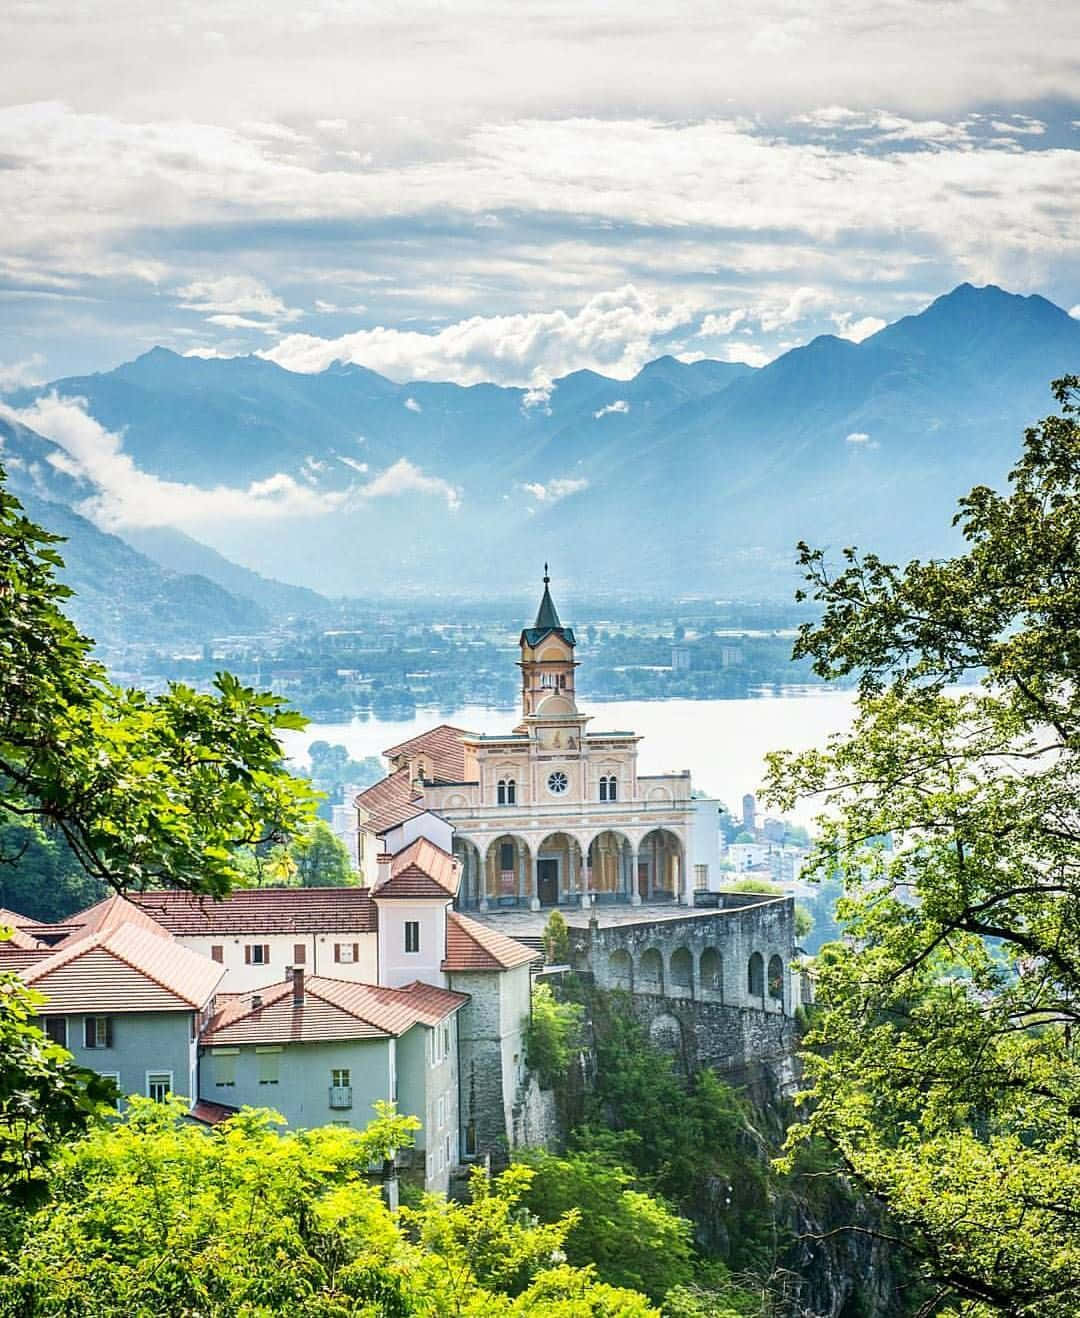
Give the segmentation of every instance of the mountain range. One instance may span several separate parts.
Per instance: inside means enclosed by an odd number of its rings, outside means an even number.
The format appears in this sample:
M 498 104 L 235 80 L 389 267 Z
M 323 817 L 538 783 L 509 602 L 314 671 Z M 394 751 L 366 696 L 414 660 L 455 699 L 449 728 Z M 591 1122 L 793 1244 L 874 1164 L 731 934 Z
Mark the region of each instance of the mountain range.
M 659 358 L 625 381 L 581 370 L 556 381 L 548 391 L 424 382 L 397 384 L 362 366 L 340 364 L 318 374 L 295 374 L 261 358 L 187 358 L 159 348 L 107 373 L 63 379 L 6 397 L 18 410 L 49 394 L 83 399 L 88 413 L 122 440 L 123 450 L 144 473 L 201 490 L 289 480 L 308 498 L 308 511 L 267 521 L 234 517 L 179 532 L 175 527 L 117 531 L 160 568 L 209 578 L 228 593 L 274 615 L 318 607 L 312 594 L 362 596 L 402 591 L 509 592 L 522 588 L 546 558 L 568 591 L 652 595 L 790 595 L 794 544 L 799 539 L 834 548 L 856 543 L 899 558 L 945 552 L 954 542 L 949 522 L 958 496 L 977 483 L 1001 484 L 1019 451 L 1024 427 L 1052 409 L 1049 380 L 1080 367 L 1080 323 L 1046 299 L 965 284 L 859 343 L 824 335 L 758 369 L 735 363 Z M 54 466 L 45 497 L 79 507 L 89 482 L 61 470 L 41 451 L 37 462 Z

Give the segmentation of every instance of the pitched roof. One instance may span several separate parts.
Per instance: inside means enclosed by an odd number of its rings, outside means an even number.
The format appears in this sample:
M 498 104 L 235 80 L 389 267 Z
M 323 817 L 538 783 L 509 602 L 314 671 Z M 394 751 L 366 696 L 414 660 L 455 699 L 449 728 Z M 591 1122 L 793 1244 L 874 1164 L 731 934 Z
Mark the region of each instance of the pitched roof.
M 411 758 L 420 755 L 426 755 L 432 762 L 432 779 L 460 782 L 464 777 L 465 760 L 462 738 L 469 736 L 466 730 L 447 724 L 442 724 L 382 752 L 387 759 L 394 760 L 403 756 Z
M 448 900 L 456 896 L 460 880 L 461 862 L 425 837 L 420 837 L 392 857 L 390 879 L 376 887 L 373 894 L 375 898 L 420 898 L 433 897 Z
M 36 947 L 21 947 L 12 941 L 0 943 L 0 972 L 12 972 L 20 970 L 50 956 L 54 949 L 42 944 Z
M 21 978 L 48 997 L 41 1014 L 57 1012 L 134 1012 L 204 1008 L 224 974 L 223 966 L 150 929 L 127 923 L 110 930 L 87 934 L 21 971 Z
M 91 933 L 106 933 L 125 924 L 129 924 L 146 929 L 164 938 L 171 939 L 173 934 L 135 902 L 119 895 L 115 894 L 71 918 L 71 922 L 77 926 L 63 938 L 58 946 L 66 946 L 70 943 L 81 939 Z
M 557 633 L 570 647 L 575 645 L 573 630 L 562 625 L 549 590 L 549 577 L 545 563 L 544 590 L 533 627 L 524 629 L 522 633 L 523 640 L 531 647 L 538 645 L 548 634 Z
M 332 1039 L 352 1039 L 398 1037 L 417 1024 L 434 1025 L 466 1004 L 469 995 L 416 982 L 397 989 L 312 976 L 305 977 L 303 1005 L 294 1006 L 292 981 L 276 985 L 229 1000 L 209 1022 L 201 1040 L 204 1045 L 213 1046 L 247 1043 L 279 1043 L 316 1042 Z
M 238 1113 L 238 1108 L 218 1103 L 199 1099 L 186 1115 L 204 1124 L 213 1126 L 222 1123 Z
M 238 889 L 218 901 L 173 890 L 145 892 L 133 896 L 132 901 L 159 924 L 177 936 L 291 933 L 366 933 L 375 931 L 377 915 L 367 888 L 346 887 L 338 888 Z
M 377 833 L 385 831 L 425 811 L 421 794 L 414 790 L 407 767 L 394 772 L 357 795 L 354 799 L 355 805 L 369 813 L 369 827 Z
M 516 967 L 542 958 L 541 954 L 505 935 L 456 912 L 450 912 L 447 917 L 447 954 L 441 968 L 445 971 L 502 970 Z
M 45 944 L 31 934 L 25 927 L 31 923 L 27 918 L 5 908 L 0 908 L 0 928 L 5 928 L 11 931 L 9 936 L 0 942 L 0 951 L 11 949 L 28 950 L 44 948 Z

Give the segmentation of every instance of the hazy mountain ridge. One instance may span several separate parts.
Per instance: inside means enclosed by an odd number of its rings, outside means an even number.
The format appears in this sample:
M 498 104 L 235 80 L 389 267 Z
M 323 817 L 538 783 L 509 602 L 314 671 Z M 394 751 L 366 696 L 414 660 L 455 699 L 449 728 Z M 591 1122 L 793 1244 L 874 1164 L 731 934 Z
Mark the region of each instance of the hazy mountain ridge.
M 976 482 L 1000 483 L 1017 455 L 1025 426 L 1052 409 L 1048 381 L 1080 365 L 1080 324 L 1047 300 L 965 285 L 859 343 L 824 335 L 757 370 L 730 363 L 659 358 L 625 382 L 582 370 L 556 381 L 546 399 L 500 386 L 421 382 L 397 384 L 361 366 L 339 365 L 312 376 L 291 373 L 261 359 L 187 359 L 158 348 L 107 374 L 56 381 L 47 388 L 86 399 L 92 415 L 124 436 L 124 448 L 142 468 L 173 480 L 240 487 L 282 471 L 324 490 L 354 490 L 341 510 L 279 522 L 256 538 L 249 524 L 215 527 L 206 534 L 217 550 L 267 574 L 350 596 L 403 588 L 495 590 L 517 585 L 550 557 L 563 580 L 585 590 L 786 594 L 791 585 L 794 541 L 871 544 L 899 557 L 941 552 L 955 498 Z M 403 458 L 432 481 L 429 492 L 369 490 L 366 485 Z M 13 396 L 15 405 L 28 403 L 40 390 Z M 439 493 L 453 487 L 461 506 Z

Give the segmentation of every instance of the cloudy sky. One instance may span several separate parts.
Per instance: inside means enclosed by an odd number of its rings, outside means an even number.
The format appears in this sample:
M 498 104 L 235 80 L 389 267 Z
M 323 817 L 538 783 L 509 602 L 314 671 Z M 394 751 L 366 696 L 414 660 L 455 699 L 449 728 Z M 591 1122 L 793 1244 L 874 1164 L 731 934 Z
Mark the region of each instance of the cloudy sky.
M 0 387 L 110 367 L 157 344 L 198 354 L 263 353 L 292 370 L 319 370 L 336 360 L 359 361 L 397 379 L 489 380 L 534 386 L 581 366 L 624 377 L 661 352 L 762 362 L 822 331 L 859 338 L 965 280 L 1044 294 L 1080 315 L 1080 9 L 1056 0 L 762 0 L 757 5 L 619 0 L 542 0 L 496 5 L 469 0 L 218 0 L 8 1 L 0 10 Z

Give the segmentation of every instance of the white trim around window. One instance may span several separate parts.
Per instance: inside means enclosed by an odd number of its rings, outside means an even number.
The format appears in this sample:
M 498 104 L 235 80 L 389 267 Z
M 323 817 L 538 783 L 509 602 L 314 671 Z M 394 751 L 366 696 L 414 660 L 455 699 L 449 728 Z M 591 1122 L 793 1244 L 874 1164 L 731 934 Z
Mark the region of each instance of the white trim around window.
M 145 1075 L 145 1092 L 147 1097 L 162 1102 L 170 1094 L 174 1093 L 173 1076 L 173 1070 L 146 1070 Z M 164 1080 L 166 1087 L 163 1094 L 153 1092 L 160 1089 Z

